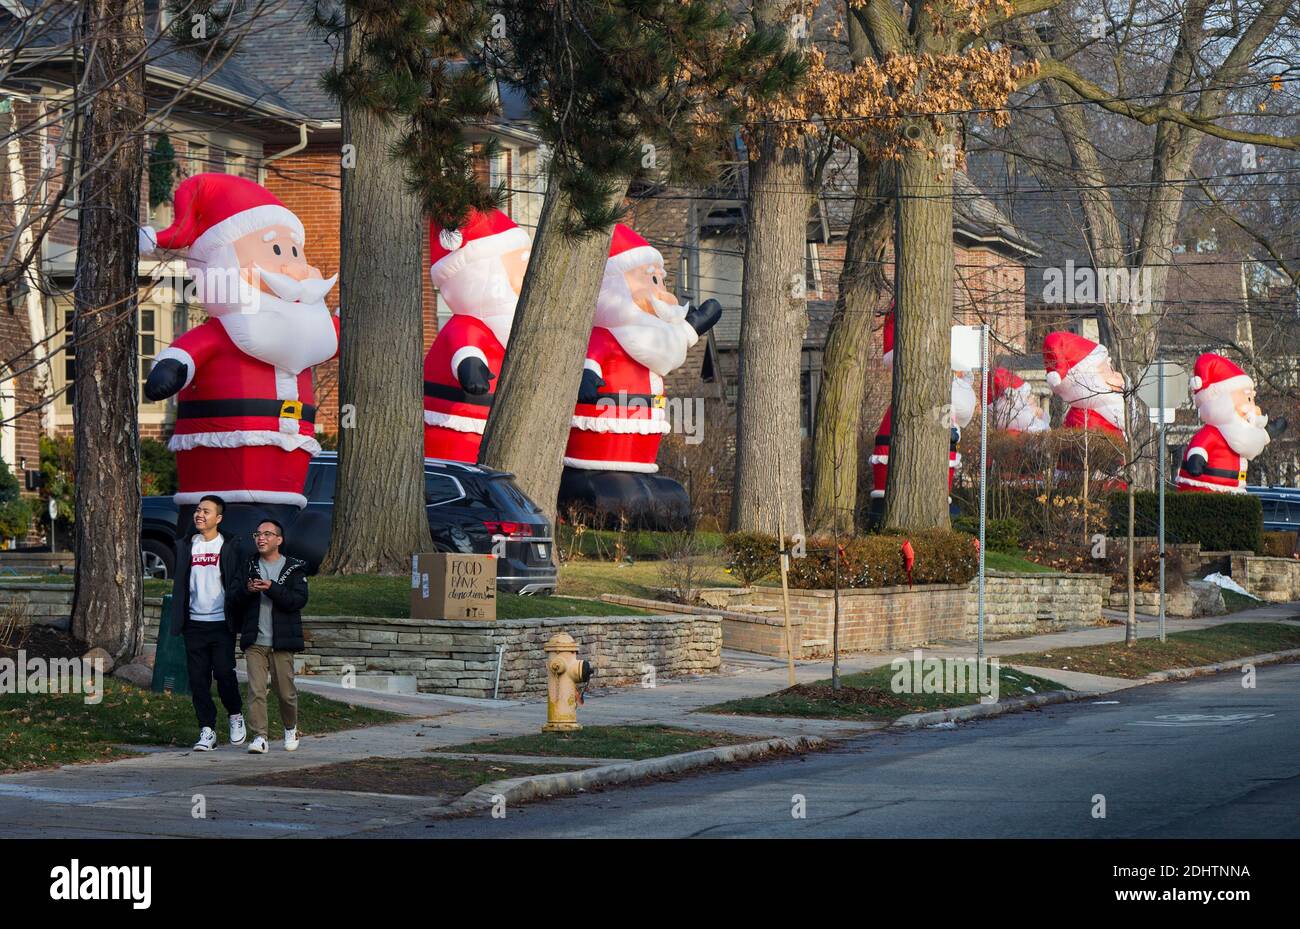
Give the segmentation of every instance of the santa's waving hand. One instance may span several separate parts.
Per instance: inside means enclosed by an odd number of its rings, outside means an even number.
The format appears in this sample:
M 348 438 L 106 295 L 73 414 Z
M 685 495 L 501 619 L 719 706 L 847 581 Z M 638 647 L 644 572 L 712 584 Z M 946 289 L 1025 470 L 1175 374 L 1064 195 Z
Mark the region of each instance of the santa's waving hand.
M 175 499 L 179 505 L 196 504 L 204 494 L 219 494 L 227 503 L 306 504 L 303 490 L 309 458 L 321 449 L 315 438 L 312 367 L 338 354 L 338 321 L 323 301 L 337 278 L 326 279 L 305 260 L 303 223 L 269 191 L 244 177 L 202 173 L 187 179 L 175 190 L 175 222 L 164 231 L 142 230 L 141 249 L 188 249 L 187 265 L 198 298 L 212 318 L 182 335 L 157 355 L 143 391 L 151 402 L 177 395 L 176 427 L 168 447 L 176 453 L 179 489 Z

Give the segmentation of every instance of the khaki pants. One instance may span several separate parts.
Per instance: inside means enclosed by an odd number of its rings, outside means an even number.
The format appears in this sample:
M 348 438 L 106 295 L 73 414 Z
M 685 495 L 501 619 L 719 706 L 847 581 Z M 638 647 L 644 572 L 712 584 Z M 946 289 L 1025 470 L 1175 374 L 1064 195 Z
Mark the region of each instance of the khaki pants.
M 269 739 L 267 713 L 268 682 L 274 682 L 283 724 L 286 729 L 297 727 L 297 696 L 294 675 L 294 653 L 289 651 L 276 651 L 267 646 L 253 645 L 244 652 L 249 686 L 248 722 L 254 736 L 261 736 Z

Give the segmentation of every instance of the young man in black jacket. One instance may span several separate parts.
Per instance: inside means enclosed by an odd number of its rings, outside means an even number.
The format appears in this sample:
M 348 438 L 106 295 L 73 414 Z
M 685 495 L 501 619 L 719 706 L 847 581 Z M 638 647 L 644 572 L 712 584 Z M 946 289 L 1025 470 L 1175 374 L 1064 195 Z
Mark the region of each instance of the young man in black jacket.
M 284 731 L 284 749 L 291 752 L 298 748 L 297 721 L 297 697 L 294 676 L 294 654 L 305 647 L 300 613 L 308 599 L 305 561 L 282 555 L 283 528 L 278 521 L 268 518 L 258 524 L 253 536 L 257 552 L 246 559 L 227 592 L 232 616 L 238 624 L 247 667 L 250 700 L 249 721 L 254 734 L 247 751 L 264 754 L 268 749 L 267 693 L 268 679 L 275 684 Z
M 240 569 L 240 547 L 237 541 L 219 530 L 226 504 L 219 496 L 208 495 L 201 498 L 193 514 L 195 532 L 178 541 L 171 621 L 171 634 L 184 636 L 192 700 L 201 729 L 194 751 L 210 751 L 216 748 L 216 708 L 211 696 L 212 680 L 216 680 L 220 698 L 229 715 L 229 734 L 231 745 L 243 744 L 246 738 L 241 697 L 235 670 L 235 627 L 228 622 L 225 593 Z

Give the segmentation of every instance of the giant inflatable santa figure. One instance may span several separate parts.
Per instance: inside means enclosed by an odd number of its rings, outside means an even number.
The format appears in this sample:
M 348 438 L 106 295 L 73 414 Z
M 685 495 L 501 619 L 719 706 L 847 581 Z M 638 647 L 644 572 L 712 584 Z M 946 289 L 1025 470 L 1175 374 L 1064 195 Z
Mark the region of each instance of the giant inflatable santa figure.
M 644 525 L 673 523 L 689 513 L 689 501 L 680 484 L 659 474 L 656 460 L 662 437 L 671 430 L 665 408 L 664 377 L 683 364 L 689 350 L 719 319 L 722 309 L 715 299 L 696 306 L 681 304 L 667 286 L 663 255 L 628 226 L 618 223 L 613 231 L 568 440 L 559 498 L 561 507 L 580 505 L 606 514 L 621 513 Z
M 1121 440 L 1124 436 L 1124 381 L 1122 375 L 1113 369 L 1108 351 L 1104 346 L 1068 331 L 1057 331 L 1046 335 L 1042 344 L 1047 383 L 1055 395 L 1069 407 L 1062 423 L 1062 428 L 1094 430 Z
M 961 431 L 972 419 L 978 400 L 971 383 L 972 370 L 979 365 L 979 351 L 978 340 L 972 341 L 969 327 L 955 325 L 950 332 L 950 362 L 953 376 L 948 414 L 950 437 L 948 487 L 951 491 L 955 471 L 960 465 L 961 457 L 957 449 Z M 878 429 L 870 462 L 873 468 L 873 488 L 870 495 L 873 500 L 873 516 L 878 516 L 885 492 L 892 435 L 892 405 L 887 409 Z M 882 336 L 883 360 L 886 370 L 892 372 L 894 341 L 894 314 L 892 309 L 886 314 Z
M 187 249 L 187 265 L 197 296 L 211 319 L 182 334 L 156 356 L 143 392 L 151 402 L 177 396 L 175 430 L 168 446 L 176 455 L 179 490 L 174 499 L 182 507 L 195 505 L 204 494 L 217 494 L 229 504 L 252 504 L 258 512 L 295 511 L 305 505 L 304 486 L 309 461 L 321 448 L 316 439 L 312 367 L 337 355 L 339 322 L 324 303 L 338 276 L 326 280 L 306 259 L 304 227 L 299 219 L 264 187 L 242 177 L 222 174 L 198 174 L 181 183 L 174 194 L 174 223 L 164 231 L 142 230 L 141 249 Z M 228 510 L 225 520 L 232 530 L 238 522 Z
M 494 209 L 484 213 L 473 210 L 459 230 L 444 229 L 433 223 L 430 229 L 431 280 L 454 315 L 440 330 L 426 357 L 424 367 L 425 456 L 476 463 L 502 364 L 531 247 L 530 237 L 503 212 Z
M 1229 359 L 1217 354 L 1207 353 L 1198 357 L 1190 383 L 1199 418 L 1205 425 L 1192 437 L 1175 480 L 1180 491 L 1245 493 L 1248 462 L 1259 454 L 1270 442 L 1268 419 L 1255 403 L 1254 381 Z
M 988 399 L 990 410 L 990 426 L 1014 434 L 1044 432 L 1050 428 L 1050 415 L 1034 394 L 1031 385 L 1012 371 L 999 367 L 993 372 L 988 389 Z

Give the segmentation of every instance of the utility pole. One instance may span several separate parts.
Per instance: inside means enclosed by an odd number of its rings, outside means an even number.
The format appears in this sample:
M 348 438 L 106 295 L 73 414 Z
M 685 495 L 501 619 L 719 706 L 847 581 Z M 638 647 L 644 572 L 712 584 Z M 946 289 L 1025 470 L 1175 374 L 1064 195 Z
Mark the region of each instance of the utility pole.
M 977 647 L 977 660 L 982 662 L 984 655 L 985 595 L 985 565 L 987 486 L 988 382 L 989 352 L 988 348 L 989 326 L 985 322 L 981 327 L 980 449 L 979 533 L 978 570 Z
M 1159 409 L 1158 440 L 1158 541 L 1159 563 L 1159 637 L 1161 642 L 1166 642 L 1166 563 L 1165 540 L 1165 492 L 1166 446 L 1166 426 L 1164 361 L 1162 355 L 1158 360 L 1158 405 Z

